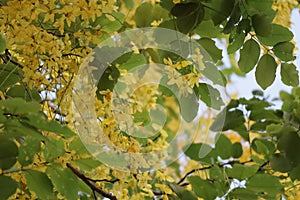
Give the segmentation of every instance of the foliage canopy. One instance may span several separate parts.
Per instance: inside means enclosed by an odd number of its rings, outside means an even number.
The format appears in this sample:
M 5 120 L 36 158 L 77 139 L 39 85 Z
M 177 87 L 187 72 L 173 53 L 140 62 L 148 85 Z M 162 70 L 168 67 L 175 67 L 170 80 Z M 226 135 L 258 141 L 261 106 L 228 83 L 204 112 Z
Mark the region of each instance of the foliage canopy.
M 300 198 L 300 97 L 299 74 L 295 65 L 293 33 L 289 30 L 291 10 L 300 6 L 297 0 L 190 0 L 186 1 L 172 0 L 149 1 L 133 0 L 25 0 L 0 0 L 0 199 L 101 199 L 105 197 L 111 199 L 217 199 L 263 199 Z M 94 91 L 97 122 L 110 142 L 123 152 L 136 154 L 134 162 L 128 161 L 128 170 L 120 170 L 109 166 L 98 160 L 86 147 L 76 132 L 78 126 L 72 103 L 76 92 L 75 81 L 81 66 L 90 52 L 96 49 L 98 44 L 125 31 L 145 27 L 156 27 L 174 30 L 187 35 L 190 40 L 164 35 L 158 37 L 169 45 L 176 53 L 154 48 L 138 46 L 138 36 L 128 35 L 131 50 L 110 63 L 103 73 Z M 148 84 L 135 89 L 126 101 L 133 123 L 143 127 L 151 125 L 155 134 L 147 138 L 136 137 L 118 128 L 124 119 L 116 118 L 111 108 L 114 88 L 126 90 L 127 84 L 116 84 L 137 67 L 154 63 L 167 66 L 174 70 L 161 77 L 159 84 Z M 252 99 L 236 98 L 232 93 L 229 101 L 223 100 L 219 87 L 230 85 L 231 75 L 245 76 L 251 71 L 255 71 L 256 81 L 263 90 L 274 83 L 278 69 L 283 84 L 293 87 L 291 93 L 283 91 L 279 94 L 282 105 L 280 110 L 273 108 L 274 103 L 259 90 L 253 91 Z M 184 150 L 184 155 L 174 162 L 157 170 L 145 170 L 147 163 L 138 153 L 154 152 L 167 146 L 173 140 L 179 149 L 173 149 L 172 155 Z M 185 136 L 177 137 L 182 120 L 197 125 L 184 127 Z M 114 53 L 112 48 L 101 48 L 99 53 L 108 60 Z M 201 52 L 191 53 L 192 40 L 201 46 Z M 156 105 L 163 106 L 167 117 L 162 125 L 162 114 Z M 230 67 L 223 63 L 224 57 L 230 58 Z M 192 127 L 196 127 L 196 137 L 189 138 L 190 133 L 195 131 Z M 195 57 L 197 62 L 191 62 L 184 58 Z M 205 103 L 207 109 L 197 112 Z M 172 153 L 163 150 L 162 157 Z M 143 71 L 140 79 L 151 71 Z M 184 146 L 183 140 L 189 141 L 190 145 Z M 173 91 L 179 91 L 179 99 Z M 217 48 L 221 42 L 223 49 Z M 183 86 L 179 81 L 188 83 Z

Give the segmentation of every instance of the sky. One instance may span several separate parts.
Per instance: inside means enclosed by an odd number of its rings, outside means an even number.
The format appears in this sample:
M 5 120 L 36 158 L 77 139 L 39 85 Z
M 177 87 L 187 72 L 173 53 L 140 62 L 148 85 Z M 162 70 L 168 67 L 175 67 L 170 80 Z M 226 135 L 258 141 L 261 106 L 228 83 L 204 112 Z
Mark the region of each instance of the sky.
M 245 77 L 232 76 L 233 85 L 231 89 L 230 87 L 230 91 L 237 91 L 239 96 L 239 97 L 243 97 L 250 98 L 252 95 L 252 91 L 256 89 L 260 89 L 261 90 L 260 86 L 256 83 L 255 76 L 255 70 L 252 70 L 251 72 L 246 75 L 246 79 Z M 300 14 L 298 9 L 294 9 L 292 13 L 291 18 L 292 23 L 291 30 L 294 34 L 294 39 L 296 43 L 296 47 L 299 49 L 296 51 L 296 55 L 297 59 L 293 62 L 297 67 L 297 68 L 300 73 Z M 275 82 L 268 88 L 264 91 L 265 95 L 270 97 L 270 99 L 274 98 L 279 97 L 279 93 L 282 89 L 283 90 L 290 92 L 292 87 L 287 86 L 282 83 L 280 75 L 280 69 L 278 66 Z

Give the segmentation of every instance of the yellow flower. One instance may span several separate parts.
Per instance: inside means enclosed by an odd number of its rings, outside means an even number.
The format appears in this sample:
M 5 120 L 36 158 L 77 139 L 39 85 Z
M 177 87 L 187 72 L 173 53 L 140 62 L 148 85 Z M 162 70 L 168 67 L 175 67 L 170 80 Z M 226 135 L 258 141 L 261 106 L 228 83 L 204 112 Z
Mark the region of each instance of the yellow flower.
M 163 184 L 156 183 L 155 186 L 156 187 L 161 189 L 164 193 L 168 194 L 172 194 L 173 192 L 167 185 L 163 185 Z

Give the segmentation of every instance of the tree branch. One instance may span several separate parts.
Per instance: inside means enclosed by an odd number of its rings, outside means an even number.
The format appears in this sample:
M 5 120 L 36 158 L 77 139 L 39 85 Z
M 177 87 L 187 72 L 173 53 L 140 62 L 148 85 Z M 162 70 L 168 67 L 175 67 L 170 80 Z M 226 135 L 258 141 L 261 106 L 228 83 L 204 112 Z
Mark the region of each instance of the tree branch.
M 96 192 L 102 195 L 102 196 L 112 200 L 117 200 L 117 197 L 110 193 L 108 193 L 104 191 L 100 188 L 96 186 L 83 174 L 72 166 L 70 165 L 72 164 L 68 163 L 65 165 L 70 169 L 71 169 L 73 173 L 77 176 L 83 181 L 91 188 L 93 192 Z

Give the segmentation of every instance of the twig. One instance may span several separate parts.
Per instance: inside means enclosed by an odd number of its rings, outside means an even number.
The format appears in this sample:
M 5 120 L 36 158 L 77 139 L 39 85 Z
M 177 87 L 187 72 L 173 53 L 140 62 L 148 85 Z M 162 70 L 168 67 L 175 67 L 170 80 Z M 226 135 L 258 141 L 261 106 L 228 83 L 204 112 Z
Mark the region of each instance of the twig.
M 190 175 L 198 171 L 206 170 L 211 168 L 216 165 L 211 165 L 209 166 L 208 166 L 200 168 L 194 169 L 186 173 L 177 183 L 179 185 L 184 186 L 180 184 Z M 236 163 L 236 161 L 230 161 L 226 163 L 219 164 L 216 166 L 222 167 L 226 165 Z M 250 162 L 254 162 L 253 161 L 252 159 L 241 163 L 239 164 L 245 164 Z
M 102 196 L 112 200 L 117 200 L 117 197 L 110 193 L 108 193 L 104 191 L 100 188 L 96 186 L 83 174 L 72 166 L 70 165 L 72 164 L 68 163 L 65 165 L 70 169 L 71 169 L 73 173 L 77 176 L 83 181 L 91 188 L 93 192 L 96 192 L 102 195 Z

